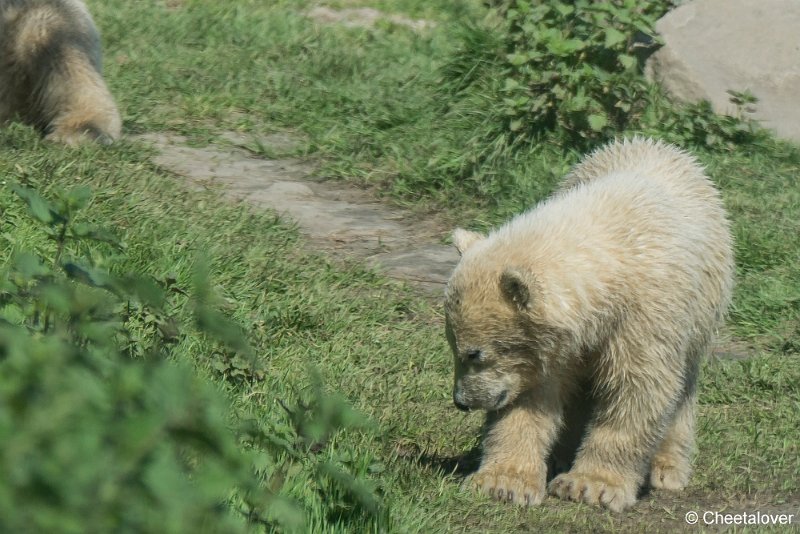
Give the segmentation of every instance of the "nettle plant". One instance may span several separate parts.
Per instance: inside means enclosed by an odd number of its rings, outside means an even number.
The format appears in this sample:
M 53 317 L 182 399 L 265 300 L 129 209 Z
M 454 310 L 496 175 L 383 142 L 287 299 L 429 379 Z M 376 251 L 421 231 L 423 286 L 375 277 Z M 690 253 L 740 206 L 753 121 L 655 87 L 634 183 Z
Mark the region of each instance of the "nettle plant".
M 613 137 L 614 133 L 624 128 L 647 91 L 647 84 L 643 77 L 637 48 L 653 42 L 648 36 L 654 35 L 656 3 L 637 0 L 613 0 L 609 1 L 579 0 L 570 2 L 517 0 L 503 3 L 499 9 L 508 26 L 505 41 L 506 49 L 501 61 L 503 67 L 502 110 L 507 119 L 507 127 L 511 132 L 536 134 L 543 131 L 558 131 L 577 142 L 595 142 Z
M 240 326 L 216 310 L 207 269 L 196 269 L 191 291 L 176 290 L 174 277 L 159 280 L 139 273 L 115 274 L 124 246 L 110 231 L 79 216 L 91 200 L 91 191 L 82 185 L 45 198 L 33 188 L 14 183 L 9 186 L 26 203 L 29 216 L 39 224 L 31 231 L 45 233 L 47 241 L 28 233 L 0 271 L 0 462 L 0 531 L 7 532 L 244 532 L 267 529 L 305 532 L 307 519 L 317 515 L 350 518 L 381 526 L 387 519 L 366 475 L 373 465 L 369 457 L 354 459 L 331 446 L 332 436 L 342 429 L 363 426 L 363 420 L 342 398 L 325 392 L 318 378 L 290 404 L 281 403 L 287 413 L 281 420 L 258 420 L 234 413 L 215 386 L 199 378 L 174 350 L 180 337 L 201 334 L 235 357 L 252 360 L 255 354 Z M 316 489 L 317 509 L 293 498 L 297 487 Z M 197 332 L 178 320 L 179 296 L 189 307 Z M 0 226 L 28 227 L 17 212 L 0 217 Z
M 740 91 L 728 90 L 729 100 L 736 111 L 731 115 L 719 115 L 715 113 L 710 102 L 706 101 L 680 105 L 663 102 L 661 98 L 654 98 L 652 103 L 639 119 L 638 129 L 647 135 L 656 135 L 666 140 L 682 146 L 694 146 L 716 151 L 733 150 L 739 147 L 767 141 L 770 134 L 751 116 L 758 99 L 748 91 Z

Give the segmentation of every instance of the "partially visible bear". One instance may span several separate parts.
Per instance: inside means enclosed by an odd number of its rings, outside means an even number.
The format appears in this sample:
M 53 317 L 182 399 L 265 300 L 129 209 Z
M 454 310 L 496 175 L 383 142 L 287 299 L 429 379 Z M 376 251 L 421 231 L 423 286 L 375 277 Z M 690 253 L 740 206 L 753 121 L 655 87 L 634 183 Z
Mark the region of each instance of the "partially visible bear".
M 121 127 L 120 116 L 113 98 L 107 88 L 101 74 L 101 52 L 98 32 L 84 3 L 78 0 L 0 0 L 0 124 L 16 117 L 38 129 L 46 139 L 73 145 L 89 139 L 107 144 L 119 138 Z
M 670 144 L 637 138 L 613 143 L 591 154 L 568 174 L 560 190 L 550 198 L 486 236 L 457 228 L 452 238 L 462 257 L 448 282 L 445 303 L 447 336 L 455 357 L 454 403 L 460 408 L 488 410 L 481 466 L 466 482 L 500 499 L 527 505 L 540 504 L 546 492 L 547 462 L 558 440 L 574 441 L 572 469 L 551 480 L 549 494 L 620 511 L 634 504 L 646 476 L 654 489 L 682 490 L 689 480 L 694 439 L 694 416 L 699 365 L 721 323 L 731 297 L 734 267 L 731 234 L 719 193 L 693 158 Z

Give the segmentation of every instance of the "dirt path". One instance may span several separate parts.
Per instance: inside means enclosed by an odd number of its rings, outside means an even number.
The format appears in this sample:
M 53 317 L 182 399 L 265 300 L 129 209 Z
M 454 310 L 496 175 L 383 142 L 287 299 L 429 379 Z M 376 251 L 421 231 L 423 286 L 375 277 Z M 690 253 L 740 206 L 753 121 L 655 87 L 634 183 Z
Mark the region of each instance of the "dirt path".
M 159 152 L 153 160 L 157 165 L 186 179 L 192 186 L 200 188 L 215 186 L 231 199 L 242 200 L 274 211 L 294 222 L 314 247 L 342 261 L 363 261 L 382 270 L 390 277 L 407 282 L 437 300 L 441 298 L 447 280 L 458 259 L 455 249 L 441 243 L 448 231 L 439 222 L 387 205 L 368 192 L 343 182 L 322 181 L 315 173 L 315 166 L 308 161 L 296 158 L 264 159 L 243 148 L 255 140 L 230 131 L 222 136 L 225 144 L 211 145 L 202 148 L 190 147 L 182 136 L 161 133 L 145 134 L 136 138 L 151 144 Z M 723 330 L 712 353 L 712 359 L 745 359 L 753 356 L 754 349 L 732 338 L 729 332 Z M 285 153 L 293 141 L 285 136 L 276 135 L 256 140 L 269 152 Z
M 147 134 L 137 138 L 153 145 L 159 152 L 153 161 L 159 166 L 184 178 L 195 187 L 220 186 L 225 195 L 233 199 L 241 199 L 258 206 L 271 209 L 293 221 L 314 246 L 341 260 L 359 260 L 382 269 L 392 278 L 404 280 L 434 296 L 441 295 L 448 276 L 459 258 L 454 248 L 440 243 L 446 232 L 436 221 L 422 219 L 382 203 L 369 193 L 344 183 L 322 181 L 316 176 L 314 164 L 298 159 L 263 159 L 242 148 L 251 140 L 229 133 L 223 137 L 233 146 L 210 145 L 202 148 L 189 147 L 183 137 L 165 134 Z M 267 149 L 285 150 L 286 138 L 278 136 L 258 140 Z

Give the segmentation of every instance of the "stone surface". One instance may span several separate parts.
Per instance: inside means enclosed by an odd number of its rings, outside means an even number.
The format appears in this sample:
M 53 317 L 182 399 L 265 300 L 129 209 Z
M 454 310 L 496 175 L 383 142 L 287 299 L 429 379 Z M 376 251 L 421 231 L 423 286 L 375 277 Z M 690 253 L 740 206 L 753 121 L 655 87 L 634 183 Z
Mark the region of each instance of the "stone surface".
M 347 27 L 371 28 L 381 21 L 407 27 L 415 31 L 421 31 L 436 26 L 432 21 L 421 19 L 412 19 L 398 14 L 386 13 L 369 7 L 336 9 L 324 6 L 317 6 L 307 13 L 308 17 L 320 23 L 327 24 L 338 24 Z
M 668 92 L 678 99 L 692 101 L 708 99 L 718 113 L 736 114 L 736 106 L 730 102 L 727 90 L 741 91 L 748 90 L 758 98 L 752 117 L 760 121 L 764 127 L 774 130 L 779 136 L 800 142 L 800 0 L 692 0 L 677 7 L 659 21 L 656 28 L 666 44 L 649 58 L 646 70 L 649 76 L 662 84 Z
M 343 183 L 314 180 L 314 165 L 306 161 L 292 158 L 264 159 L 256 157 L 242 148 L 211 146 L 201 148 L 189 147 L 182 136 L 163 134 L 145 134 L 137 138 L 153 145 L 158 151 L 154 163 L 186 179 L 190 186 L 196 188 L 214 187 L 227 197 L 270 209 L 296 223 L 299 230 L 309 238 L 313 246 L 343 260 L 355 259 L 384 270 L 390 277 L 406 281 L 438 298 L 442 295 L 445 284 L 459 256 L 453 247 L 441 244 L 441 239 L 448 231 L 435 221 L 412 216 L 408 213 L 380 202 L 365 191 Z M 236 134 L 228 134 L 221 137 L 242 147 L 250 143 Z M 290 146 L 287 139 L 278 136 L 277 145 Z M 259 145 L 271 145 L 269 137 L 256 140 Z

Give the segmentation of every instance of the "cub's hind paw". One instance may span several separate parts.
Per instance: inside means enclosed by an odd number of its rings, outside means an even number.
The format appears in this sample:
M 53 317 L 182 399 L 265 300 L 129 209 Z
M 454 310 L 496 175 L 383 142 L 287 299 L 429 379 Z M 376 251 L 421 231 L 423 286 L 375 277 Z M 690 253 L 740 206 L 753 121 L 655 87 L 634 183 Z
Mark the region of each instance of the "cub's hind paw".
M 115 137 L 91 125 L 80 128 L 58 128 L 46 135 L 44 140 L 59 143 L 69 146 L 76 146 L 81 144 L 94 142 L 103 145 L 110 145 L 115 141 Z
M 533 474 L 529 474 L 507 470 L 488 469 L 481 470 L 467 478 L 464 483 L 465 488 L 477 489 L 488 494 L 496 500 L 508 502 L 524 506 L 534 506 L 541 503 L 546 493 L 545 477 Z

